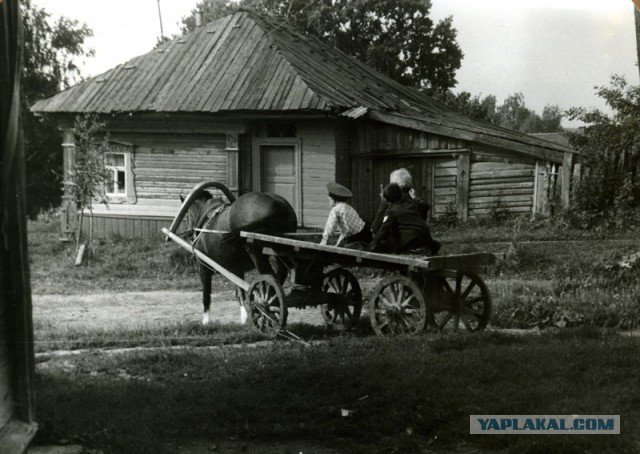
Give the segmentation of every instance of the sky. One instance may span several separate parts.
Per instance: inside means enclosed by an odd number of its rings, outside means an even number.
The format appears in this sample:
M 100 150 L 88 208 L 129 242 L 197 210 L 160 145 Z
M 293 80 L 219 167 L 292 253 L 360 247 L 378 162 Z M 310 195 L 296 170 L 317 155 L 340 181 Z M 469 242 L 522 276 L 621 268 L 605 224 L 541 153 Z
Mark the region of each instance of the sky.
M 631 84 L 640 84 L 637 60 L 633 2 L 627 0 L 432 0 L 431 17 L 437 21 L 453 15 L 453 24 L 457 31 L 457 40 L 464 54 L 461 68 L 457 71 L 455 92 L 466 91 L 474 95 L 495 95 L 499 104 L 509 95 L 519 92 L 523 93 L 526 105 L 540 114 L 546 105 L 557 105 L 562 109 L 581 107 L 606 109 L 604 103 L 595 93 L 594 86 L 607 86 L 612 74 L 624 75 Z M 95 50 L 95 56 L 85 61 L 83 75 L 87 77 L 100 74 L 134 57 L 152 50 L 160 34 L 159 4 L 165 36 L 179 33 L 181 19 L 195 7 L 197 0 L 33 0 L 55 18 L 62 16 L 85 23 L 95 32 L 87 44 Z M 578 126 L 565 120 L 564 126 Z

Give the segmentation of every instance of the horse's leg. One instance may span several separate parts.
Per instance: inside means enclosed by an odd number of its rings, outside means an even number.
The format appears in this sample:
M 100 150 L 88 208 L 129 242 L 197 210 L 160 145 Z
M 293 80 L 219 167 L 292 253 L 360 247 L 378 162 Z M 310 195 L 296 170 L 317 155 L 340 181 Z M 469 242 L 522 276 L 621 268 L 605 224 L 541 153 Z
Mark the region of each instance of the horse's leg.
M 279 284 L 283 285 L 285 281 L 288 276 L 290 271 L 293 267 L 293 263 L 291 261 L 288 257 L 284 257 L 272 256 L 269 260 L 272 273 L 276 279 Z
M 268 256 L 263 253 L 252 246 L 247 244 L 245 248 L 259 274 L 268 274 L 273 275 L 274 273 Z
M 236 291 L 237 298 L 240 304 L 240 318 L 241 324 L 245 324 L 248 318 L 248 314 L 244 305 L 244 301 L 247 296 L 245 291 L 241 288 L 237 286 Z M 241 272 L 237 275 L 242 279 L 244 279 L 244 272 Z
M 203 325 L 207 325 L 209 321 L 209 315 L 211 300 L 212 282 L 212 271 L 201 263 L 199 273 L 202 285 L 202 298 L 204 310 L 203 314 L 202 323 Z

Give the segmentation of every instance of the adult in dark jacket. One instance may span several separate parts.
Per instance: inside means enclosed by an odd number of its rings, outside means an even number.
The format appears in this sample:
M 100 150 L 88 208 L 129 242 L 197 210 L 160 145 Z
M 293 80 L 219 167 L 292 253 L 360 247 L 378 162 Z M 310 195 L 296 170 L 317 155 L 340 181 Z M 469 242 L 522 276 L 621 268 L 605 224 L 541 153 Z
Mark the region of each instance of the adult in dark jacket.
M 383 194 L 384 198 L 390 205 L 386 211 L 381 225 L 377 231 L 371 244 L 371 248 L 374 252 L 401 253 L 418 249 L 428 249 L 428 255 L 437 255 L 441 244 L 433 239 L 429 229 L 417 206 L 412 199 L 403 199 L 401 189 L 396 183 L 391 183 L 384 188 Z
M 412 176 L 404 167 L 393 171 L 390 175 L 390 183 L 395 183 L 400 187 L 402 195 L 402 201 L 405 203 L 412 201 L 416 206 L 422 218 L 426 221 L 430 207 L 430 205 L 422 198 L 418 196 L 417 192 L 412 187 Z M 370 227 L 375 234 L 382 224 L 384 216 L 390 205 L 383 197 L 383 192 L 384 186 L 380 184 L 380 196 L 381 202 L 373 222 Z

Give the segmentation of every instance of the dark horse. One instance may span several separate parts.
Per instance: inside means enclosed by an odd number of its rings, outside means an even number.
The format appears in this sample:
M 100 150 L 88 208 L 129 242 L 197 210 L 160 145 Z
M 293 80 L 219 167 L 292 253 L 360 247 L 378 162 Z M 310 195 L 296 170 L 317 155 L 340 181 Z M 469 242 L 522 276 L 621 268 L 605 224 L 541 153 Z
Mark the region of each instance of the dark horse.
M 169 231 L 175 233 L 185 216 L 187 217 L 188 227 L 194 247 L 226 269 L 242 279 L 245 273 L 256 267 L 260 274 L 274 274 L 267 256 L 249 247 L 244 239 L 239 236 L 240 231 L 246 231 L 276 235 L 295 231 L 297 226 L 297 217 L 291 205 L 282 197 L 271 193 L 248 192 L 236 199 L 225 185 L 215 182 L 204 182 L 195 186 L 183 202 L 182 206 Z M 213 270 L 201 263 L 199 272 L 202 284 L 204 313 L 202 323 L 207 324 L 209 320 L 209 312 L 211 300 L 211 281 Z M 223 192 L 229 202 L 221 198 L 214 197 L 206 190 L 212 187 Z M 242 322 L 246 317 L 246 313 L 242 310 Z

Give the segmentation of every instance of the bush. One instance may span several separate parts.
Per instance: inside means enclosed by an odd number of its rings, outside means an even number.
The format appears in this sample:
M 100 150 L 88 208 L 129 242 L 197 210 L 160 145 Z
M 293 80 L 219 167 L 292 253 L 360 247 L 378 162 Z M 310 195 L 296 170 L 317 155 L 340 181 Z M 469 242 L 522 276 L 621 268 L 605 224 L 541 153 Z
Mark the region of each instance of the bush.
M 580 153 L 583 170 L 583 177 L 576 185 L 573 195 L 573 208 L 567 219 L 575 227 L 589 228 L 604 226 L 605 228 L 631 225 L 638 226 L 640 217 L 636 213 L 640 200 L 640 131 L 637 127 L 640 117 L 640 86 L 629 86 L 623 77 L 613 75 L 610 87 L 597 87 L 597 94 L 606 101 L 613 114 L 609 116 L 598 110 L 588 110 L 584 108 L 572 108 L 567 112 L 569 119 L 583 121 L 587 126 L 579 133 L 570 134 L 570 142 Z

